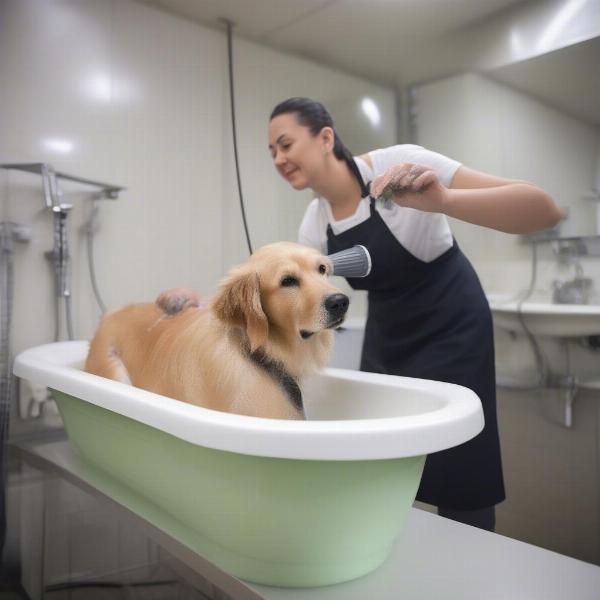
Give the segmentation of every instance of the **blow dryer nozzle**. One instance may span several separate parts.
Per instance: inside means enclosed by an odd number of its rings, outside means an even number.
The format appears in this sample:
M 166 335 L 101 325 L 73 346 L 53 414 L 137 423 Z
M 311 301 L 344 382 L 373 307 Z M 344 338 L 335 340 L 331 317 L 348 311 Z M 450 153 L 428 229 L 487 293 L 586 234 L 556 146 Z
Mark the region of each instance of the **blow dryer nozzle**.
M 366 277 L 371 272 L 371 258 L 367 248 L 361 245 L 357 245 L 353 247 L 327 256 L 333 262 L 333 274 L 339 276 L 354 278 Z

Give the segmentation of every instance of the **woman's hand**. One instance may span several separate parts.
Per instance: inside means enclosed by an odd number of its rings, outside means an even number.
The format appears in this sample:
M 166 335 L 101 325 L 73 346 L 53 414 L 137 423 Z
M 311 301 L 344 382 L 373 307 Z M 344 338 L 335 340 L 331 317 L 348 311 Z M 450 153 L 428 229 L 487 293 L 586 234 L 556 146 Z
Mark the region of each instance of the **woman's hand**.
M 392 167 L 382 174 L 373 179 L 370 190 L 373 197 L 382 197 L 386 199 L 391 199 L 400 206 L 412 208 L 428 212 L 443 212 L 448 200 L 448 189 L 441 184 L 435 172 L 428 167 L 413 163 L 402 163 Z
M 173 288 L 162 292 L 157 298 L 155 302 L 159 309 L 170 316 L 177 314 L 190 307 L 198 307 L 202 305 L 201 297 L 195 291 L 190 288 L 185 288 Z

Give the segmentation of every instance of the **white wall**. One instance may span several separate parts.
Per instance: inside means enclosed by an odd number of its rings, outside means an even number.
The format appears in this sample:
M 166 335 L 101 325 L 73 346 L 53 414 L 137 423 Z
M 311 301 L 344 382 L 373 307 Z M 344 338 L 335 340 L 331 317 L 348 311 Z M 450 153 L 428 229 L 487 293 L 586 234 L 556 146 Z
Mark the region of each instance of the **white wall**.
M 235 179 L 229 106 L 226 35 L 130 0 L 5 0 L 0 7 L 0 163 L 49 161 L 57 170 L 127 187 L 118 200 L 101 202 L 100 226 L 95 245 L 97 276 L 104 301 L 110 308 L 136 301 L 152 301 L 160 290 L 185 284 L 210 295 L 229 267 L 247 258 Z M 234 37 L 235 90 L 242 184 L 254 248 L 277 239 L 296 239 L 297 227 L 312 194 L 294 192 L 275 172 L 267 147 L 268 115 L 276 103 L 295 94 L 321 99 L 331 111 L 343 140 L 358 154 L 368 148 L 351 142 L 364 141 L 371 147 L 393 144 L 397 133 L 394 90 Z M 54 339 L 54 293 L 52 273 L 43 253 L 52 247 L 52 219 L 42 200 L 40 177 L 0 169 L 1 218 L 31 226 L 32 242 L 15 246 L 15 297 L 12 327 L 12 353 Z M 90 338 L 101 314 L 92 295 L 83 230 L 91 195 L 85 188 L 64 185 L 64 201 L 74 205 L 69 224 L 73 265 L 73 298 L 75 338 Z M 373 129 L 357 107 L 365 94 L 379 103 L 383 125 Z M 65 140 L 73 146 L 69 152 L 51 149 L 47 140 Z M 352 310 L 360 314 L 365 304 L 359 297 Z M 64 319 L 60 337 L 65 340 Z
M 396 143 L 395 94 L 389 89 L 376 86 L 369 82 L 327 68 L 241 40 L 236 43 L 236 105 L 238 117 L 241 169 L 247 203 L 250 208 L 249 224 L 256 246 L 278 239 L 295 239 L 300 221 L 307 205 L 313 196 L 308 190 L 299 194 L 275 173 L 267 149 L 268 144 L 266 126 L 271 110 L 279 101 L 291 96 L 307 96 L 320 100 L 331 112 L 342 140 L 355 154 Z M 229 163 L 225 166 L 224 198 L 229 204 L 229 211 L 235 218 L 224 223 L 227 242 L 224 246 L 225 256 L 231 264 L 244 259 L 246 250 L 241 221 L 237 218 L 239 206 L 232 167 Z M 378 126 L 372 126 L 359 106 L 363 97 L 370 97 L 377 103 L 382 115 L 382 123 Z
M 246 258 L 233 161 L 227 74 L 226 35 L 128 0 L 95 1 L 71 0 L 10 0 L 2 4 L 0 46 L 0 129 L 2 133 L 0 162 L 50 162 L 59 170 L 128 187 L 118 200 L 102 202 L 101 227 L 95 246 L 100 287 L 109 306 L 154 298 L 161 289 L 185 284 L 211 293 L 227 267 Z M 234 37 L 235 82 L 242 183 L 254 247 L 279 239 L 295 239 L 299 221 L 312 194 L 295 192 L 276 174 L 267 149 L 267 118 L 275 103 L 295 94 L 321 99 L 334 115 L 343 140 L 368 140 L 369 147 L 394 143 L 396 128 L 394 91 L 348 75 Z M 16 246 L 16 298 L 13 330 L 14 350 L 52 339 L 53 332 L 51 273 L 41 253 L 52 246 L 50 215 L 43 207 L 39 177 L 0 170 L 0 188 L 4 218 L 32 226 L 34 239 L 26 246 Z M 75 204 L 71 221 L 77 338 L 91 336 L 99 315 L 91 294 L 80 225 L 85 217 L 87 190 L 65 185 L 65 201 Z M 383 125 L 375 131 L 357 108 L 366 94 L 376 100 L 383 115 Z M 43 145 L 48 138 L 71 141 L 73 150 L 62 153 Z
M 584 230 L 589 234 L 598 204 L 582 198 L 597 185 L 600 133 L 597 128 L 578 120 L 544 104 L 538 100 L 477 74 L 464 74 L 423 85 L 416 89 L 416 131 L 418 143 L 458 159 L 468 166 L 502 176 L 530 181 L 548 191 L 558 204 L 570 208 L 570 218 L 561 227 L 567 233 Z M 486 292 L 516 294 L 528 288 L 531 274 L 531 246 L 520 237 L 450 219 L 451 227 L 460 246 L 474 264 Z M 573 278 L 575 268 L 559 264 L 549 245 L 539 245 L 535 294 L 551 296 L 552 280 Z M 600 302 L 600 256 L 591 256 L 582 258 L 584 273 L 594 279 L 596 300 Z M 499 353 L 512 357 L 511 364 L 532 367 L 530 351 L 516 352 L 512 344 L 506 346 L 500 343 L 497 349 Z M 585 371 L 598 372 L 597 357 L 576 349 L 578 365 Z M 500 342 L 504 336 L 499 332 L 497 337 Z
M 594 203 L 580 199 L 594 187 L 597 180 L 600 135 L 598 129 L 561 113 L 539 101 L 478 75 L 467 74 L 438 81 L 419 87 L 416 94 L 417 142 L 458 159 L 468 166 L 502 176 L 528 180 L 545 188 L 560 205 L 569 205 L 576 222 L 567 224 L 575 230 L 587 226 L 586 219 L 593 221 Z M 574 405 L 574 423 L 572 429 L 564 426 L 565 389 L 542 389 L 526 392 L 498 388 L 498 415 L 507 498 L 498 508 L 497 532 L 584 560 L 600 564 L 600 458 L 599 447 L 600 408 L 598 391 L 580 389 Z M 452 220 L 451 225 L 459 244 L 472 261 L 487 292 L 515 294 L 528 288 L 531 269 L 531 247 L 518 237 Z M 570 362 L 572 373 L 583 379 L 598 378 L 600 355 L 584 348 L 577 340 L 564 343 L 549 339 L 539 339 L 542 349 L 555 375 L 564 374 Z M 497 328 L 495 334 L 497 371 L 513 378 L 526 375 L 532 380 L 535 363 L 531 349 L 523 336 L 513 336 Z M 552 279 L 573 277 L 573 267 L 561 267 L 547 245 L 541 245 L 536 292 L 550 297 Z M 582 260 L 585 274 L 593 278 L 597 295 L 600 290 L 600 256 L 590 256 Z
M 416 88 L 417 142 L 453 157 L 468 166 L 501 176 L 531 181 L 548 191 L 559 205 L 572 207 L 569 221 L 561 226 L 565 232 L 585 229 L 595 209 L 593 202 L 581 200 L 595 185 L 600 138 L 598 129 L 558 111 L 533 98 L 477 74 L 464 74 L 423 85 Z M 474 264 L 487 292 L 516 292 L 527 288 L 530 266 L 530 247 L 519 237 L 475 226 L 452 219 L 451 225 L 458 242 Z M 547 290 L 551 279 L 557 276 L 556 260 L 543 254 L 538 282 L 541 290 Z M 585 266 L 600 280 L 600 259 L 590 259 Z

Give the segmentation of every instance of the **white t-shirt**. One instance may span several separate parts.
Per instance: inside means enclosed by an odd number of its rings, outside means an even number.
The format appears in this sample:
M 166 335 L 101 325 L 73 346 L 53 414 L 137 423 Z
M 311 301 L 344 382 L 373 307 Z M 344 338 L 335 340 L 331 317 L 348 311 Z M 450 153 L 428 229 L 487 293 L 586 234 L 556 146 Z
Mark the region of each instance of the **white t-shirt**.
M 453 245 L 452 235 L 446 216 L 442 214 L 426 212 L 399 206 L 395 202 L 384 204 L 382 200 L 376 200 L 375 208 L 391 232 L 405 249 L 424 262 L 430 262 L 445 252 Z M 362 159 L 358 157 L 354 159 L 366 184 L 393 166 L 405 162 L 412 162 L 430 167 L 437 175 L 441 183 L 448 187 L 460 163 L 445 156 L 416 145 L 402 144 L 369 152 L 373 169 Z M 299 230 L 299 242 L 317 249 L 322 253 L 327 254 L 327 224 L 331 225 L 334 234 L 338 235 L 368 219 L 370 215 L 370 198 L 362 198 L 354 214 L 346 218 L 336 221 L 333 217 L 329 202 L 321 197 L 317 197 L 308 206 Z

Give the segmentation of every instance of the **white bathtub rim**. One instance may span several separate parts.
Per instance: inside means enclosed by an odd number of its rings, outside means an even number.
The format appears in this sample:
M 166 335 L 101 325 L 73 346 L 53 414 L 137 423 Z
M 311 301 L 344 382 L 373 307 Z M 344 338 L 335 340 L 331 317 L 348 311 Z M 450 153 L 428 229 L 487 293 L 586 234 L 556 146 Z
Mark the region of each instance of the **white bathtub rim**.
M 138 388 L 87 373 L 68 365 L 84 361 L 89 344 L 85 341 L 49 343 L 26 350 L 15 359 L 14 372 L 17 376 L 49 387 L 143 423 L 191 443 L 214 449 L 257 456 L 309 460 L 375 460 L 417 456 L 445 449 L 466 442 L 483 429 L 483 415 L 479 399 L 471 390 L 457 385 L 409 378 L 393 378 L 405 389 L 437 389 L 453 395 L 453 401 L 442 408 L 417 415 L 383 418 L 342 420 L 298 421 L 258 418 L 216 411 L 181 402 Z M 359 381 L 389 381 L 388 376 L 341 369 L 325 369 L 324 374 Z

